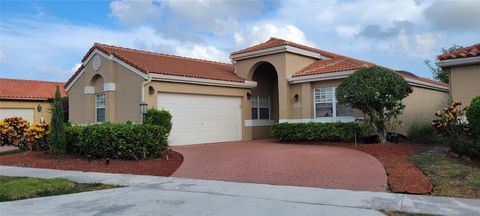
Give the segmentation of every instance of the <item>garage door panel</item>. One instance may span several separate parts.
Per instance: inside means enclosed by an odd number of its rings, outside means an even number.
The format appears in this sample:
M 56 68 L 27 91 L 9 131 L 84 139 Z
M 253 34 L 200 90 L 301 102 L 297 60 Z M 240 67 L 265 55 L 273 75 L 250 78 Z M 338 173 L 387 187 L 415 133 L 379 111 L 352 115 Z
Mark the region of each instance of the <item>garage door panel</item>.
M 169 137 L 169 141 L 170 145 L 198 144 L 203 143 L 233 141 L 241 140 L 241 101 L 240 97 L 229 97 L 204 95 L 184 94 L 160 93 L 158 96 L 158 108 L 169 110 L 172 114 L 172 130 Z
M 26 120 L 30 122 L 34 122 L 34 109 L 24 108 L 0 108 L 0 120 L 2 120 L 6 118 L 12 117 L 14 116 L 21 117 Z

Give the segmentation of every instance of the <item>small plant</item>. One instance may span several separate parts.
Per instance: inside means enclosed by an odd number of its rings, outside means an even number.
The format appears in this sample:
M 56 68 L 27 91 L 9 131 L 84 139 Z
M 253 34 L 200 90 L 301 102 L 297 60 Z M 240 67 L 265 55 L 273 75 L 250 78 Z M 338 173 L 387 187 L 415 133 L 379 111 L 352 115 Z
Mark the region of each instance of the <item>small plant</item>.
M 432 126 L 436 128 L 436 132 L 442 136 L 449 143 L 453 150 L 461 154 L 476 155 L 480 155 L 480 152 L 476 152 L 474 146 L 473 147 L 474 142 L 472 138 L 470 130 L 465 117 L 465 113 L 468 107 L 461 108 L 462 103 L 458 101 L 454 101 L 449 105 L 442 110 L 435 112 L 435 116 L 438 118 L 432 121 Z
M 425 144 L 443 144 L 443 140 L 441 136 L 439 134 L 435 133 L 435 128 L 430 125 L 427 123 L 424 124 L 420 123 L 414 122 L 410 127 L 407 133 L 407 136 L 409 141 L 414 143 Z
M 146 116 L 145 123 L 146 124 L 158 125 L 164 127 L 167 131 L 168 134 L 171 130 L 172 126 L 172 116 L 169 111 L 164 110 L 150 109 L 149 109 Z
M 478 97 L 473 98 L 468 109 L 466 114 L 468 122 L 473 134 L 476 136 L 477 140 L 477 142 L 480 142 L 480 96 L 476 96 Z
M 66 152 L 66 137 L 64 125 L 64 118 L 62 100 L 60 93 L 59 87 L 57 86 L 55 95 L 54 102 L 53 114 L 51 122 L 51 136 L 50 143 L 49 147 L 51 152 L 58 155 L 58 154 L 62 154 Z
M 0 122 L 0 144 L 1 146 L 8 145 L 18 146 L 22 143 L 24 139 L 24 135 L 26 131 L 29 127 L 30 125 L 28 121 L 20 117 L 9 117 L 11 118 L 7 118 Z
M 32 151 L 45 150 L 47 147 L 48 143 L 49 125 L 45 123 L 33 123 L 26 131 L 24 141 L 24 147 L 22 148 Z

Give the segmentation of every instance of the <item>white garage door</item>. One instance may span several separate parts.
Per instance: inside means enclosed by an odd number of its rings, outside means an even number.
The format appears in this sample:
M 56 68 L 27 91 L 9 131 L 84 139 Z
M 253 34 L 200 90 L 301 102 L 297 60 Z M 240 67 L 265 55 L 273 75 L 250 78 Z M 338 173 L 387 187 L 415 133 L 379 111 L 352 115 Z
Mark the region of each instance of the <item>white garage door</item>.
M 240 97 L 209 96 L 203 95 L 183 94 L 161 93 L 158 96 L 158 108 L 170 111 L 172 115 L 172 120 L 173 126 L 169 138 L 169 145 L 176 145 L 196 144 L 216 142 L 235 141 L 241 140 L 242 129 L 241 128 L 241 102 Z
M 0 120 L 2 120 L 6 118 L 15 116 L 20 117 L 29 121 L 29 122 L 33 122 L 34 120 L 34 111 L 33 109 L 9 108 L 0 108 Z

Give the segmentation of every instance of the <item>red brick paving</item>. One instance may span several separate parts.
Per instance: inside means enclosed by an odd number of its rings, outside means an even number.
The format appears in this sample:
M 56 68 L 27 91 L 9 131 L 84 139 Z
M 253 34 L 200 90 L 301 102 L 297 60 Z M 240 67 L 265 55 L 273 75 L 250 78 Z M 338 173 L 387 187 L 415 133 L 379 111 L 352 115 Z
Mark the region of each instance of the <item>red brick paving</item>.
M 385 191 L 387 187 L 387 176 L 381 163 L 375 158 L 366 153 L 346 148 L 316 145 L 283 144 L 270 140 L 257 140 L 246 142 L 235 142 L 212 144 L 181 146 L 174 146 L 174 150 L 183 154 L 184 160 L 180 168 L 171 176 L 201 179 L 217 180 L 284 185 L 360 190 L 375 191 Z

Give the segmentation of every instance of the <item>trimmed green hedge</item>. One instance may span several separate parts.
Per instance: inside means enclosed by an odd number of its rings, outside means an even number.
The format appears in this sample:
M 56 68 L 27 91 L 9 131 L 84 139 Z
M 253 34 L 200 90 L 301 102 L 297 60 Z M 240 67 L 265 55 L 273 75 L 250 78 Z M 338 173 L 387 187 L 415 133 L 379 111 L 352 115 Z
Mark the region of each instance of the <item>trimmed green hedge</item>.
M 272 125 L 272 137 L 273 137 L 282 141 L 317 141 L 315 142 L 324 141 L 353 141 L 355 137 L 355 130 L 357 133 L 357 139 L 365 135 L 368 129 L 368 127 L 364 124 L 358 124 L 356 127 L 354 123 L 344 123 L 340 122 L 330 123 L 324 123 L 310 122 L 308 123 L 280 123 Z
M 172 120 L 171 122 L 172 117 L 171 113 L 169 111 L 165 110 L 149 109 L 147 112 L 147 114 L 145 120 L 145 124 L 149 124 L 162 126 L 167 129 L 167 133 L 169 133 L 171 131 L 172 125 Z
M 167 130 L 161 126 L 146 124 L 122 124 L 105 123 L 85 126 L 76 126 L 68 127 L 66 131 L 68 144 L 68 148 L 69 152 L 91 157 L 92 158 L 105 158 L 131 160 L 135 160 L 160 157 L 168 145 L 167 136 Z

